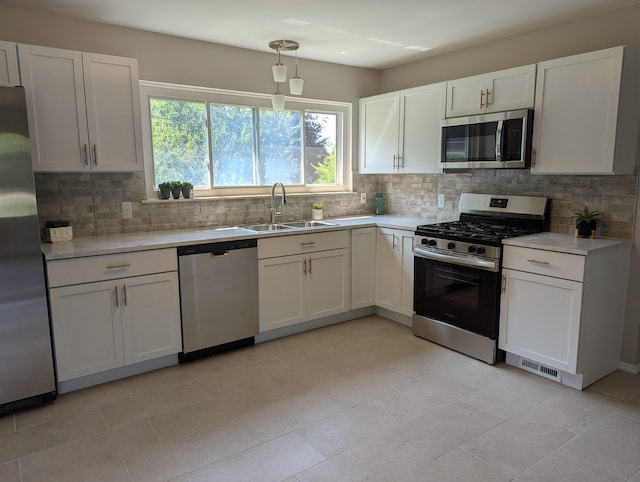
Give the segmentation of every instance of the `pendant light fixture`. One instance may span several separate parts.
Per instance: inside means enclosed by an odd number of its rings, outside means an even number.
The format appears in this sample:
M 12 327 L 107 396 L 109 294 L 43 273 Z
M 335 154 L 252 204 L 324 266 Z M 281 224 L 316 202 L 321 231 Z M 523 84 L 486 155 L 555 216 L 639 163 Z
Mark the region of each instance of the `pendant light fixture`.
M 289 80 L 291 95 L 301 95 L 304 81 L 298 76 L 297 51 L 299 48 L 299 43 L 292 40 L 274 40 L 269 43 L 269 47 L 276 51 L 276 63 L 272 68 L 273 78 L 276 85 L 276 93 L 272 95 L 272 105 L 274 109 L 279 110 L 284 109 L 285 96 L 279 92 L 279 84 L 286 82 L 287 70 L 287 66 L 281 63 L 281 51 L 295 51 L 295 76 Z

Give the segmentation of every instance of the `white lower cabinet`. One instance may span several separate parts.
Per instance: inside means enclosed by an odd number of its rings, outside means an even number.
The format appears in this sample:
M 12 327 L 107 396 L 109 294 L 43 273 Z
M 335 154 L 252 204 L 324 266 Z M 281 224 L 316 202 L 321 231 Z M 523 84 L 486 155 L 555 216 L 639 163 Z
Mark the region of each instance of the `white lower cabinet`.
M 355 309 L 374 306 L 376 301 L 375 297 L 376 291 L 376 252 L 377 228 L 373 227 L 367 228 L 359 228 L 351 230 L 351 308 Z
M 383 228 L 378 228 L 376 266 L 376 305 L 411 317 L 413 310 L 413 268 L 414 264 L 413 253 L 413 232 L 395 229 Z
M 156 260 L 159 254 L 154 252 L 134 253 L 54 261 L 49 262 L 50 303 L 58 380 L 63 381 L 176 353 L 181 350 L 181 337 L 177 259 L 174 249 L 160 250 L 165 263 L 155 269 L 175 268 L 171 271 L 137 276 L 125 276 L 139 271 L 135 266 L 144 266 Z M 88 280 L 107 279 L 63 286 L 59 285 L 68 281 L 64 274 L 70 271 L 83 274 L 75 275 L 78 280 L 84 277 Z M 96 269 L 101 262 L 103 267 Z
M 578 254 L 515 246 L 505 246 L 503 256 L 503 273 L 500 315 L 499 348 L 507 352 L 507 362 L 575 388 L 582 389 L 618 368 L 620 356 L 629 261 L 629 243 L 612 242 L 601 249 Z M 571 246 L 570 237 L 566 236 L 565 243 Z
M 349 267 L 348 230 L 263 239 L 258 239 L 259 306 L 260 332 L 266 331 L 345 312 L 350 309 L 349 296 Z M 282 255 L 288 252 L 297 254 Z

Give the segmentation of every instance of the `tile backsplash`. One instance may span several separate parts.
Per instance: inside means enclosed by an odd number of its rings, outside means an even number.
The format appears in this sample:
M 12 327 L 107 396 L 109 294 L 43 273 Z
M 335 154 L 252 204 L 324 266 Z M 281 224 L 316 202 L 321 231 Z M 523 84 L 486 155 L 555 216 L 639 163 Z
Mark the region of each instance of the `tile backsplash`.
M 603 212 L 598 235 L 630 239 L 632 235 L 636 193 L 636 176 L 595 176 L 533 175 L 527 170 L 477 170 L 470 173 L 419 175 L 402 174 L 384 175 L 354 175 L 354 192 L 325 195 L 290 195 L 282 217 L 287 220 L 310 218 L 311 202 L 324 203 L 325 217 L 373 213 L 373 195 L 377 190 L 385 194 L 385 213 L 445 220 L 458 217 L 457 206 L 461 192 L 547 196 L 551 200 L 550 231 L 573 234 L 572 212 L 586 206 Z M 146 202 L 144 173 L 35 173 L 39 221 L 62 218 L 73 220 L 75 236 L 85 236 L 162 230 L 234 225 L 269 221 L 269 196 L 228 199 L 207 199 L 152 201 Z M 122 220 L 121 205 L 125 200 L 133 205 L 133 219 Z M 444 194 L 445 208 L 437 208 L 437 194 Z M 360 204 L 360 192 L 367 192 L 367 204 Z

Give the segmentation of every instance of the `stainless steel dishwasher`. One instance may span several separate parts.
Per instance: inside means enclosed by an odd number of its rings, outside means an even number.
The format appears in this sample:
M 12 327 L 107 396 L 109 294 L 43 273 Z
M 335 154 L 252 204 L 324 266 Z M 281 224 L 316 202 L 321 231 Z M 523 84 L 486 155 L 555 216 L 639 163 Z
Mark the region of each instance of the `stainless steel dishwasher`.
M 183 362 L 242 346 L 252 345 L 259 330 L 257 240 L 251 239 L 178 247 L 181 301 L 183 352 L 179 354 L 179 361 Z

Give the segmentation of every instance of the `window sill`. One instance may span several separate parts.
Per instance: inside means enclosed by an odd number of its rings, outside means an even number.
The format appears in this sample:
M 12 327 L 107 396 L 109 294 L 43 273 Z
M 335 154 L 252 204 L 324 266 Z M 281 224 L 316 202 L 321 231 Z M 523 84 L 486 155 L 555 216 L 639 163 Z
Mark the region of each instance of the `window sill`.
M 236 200 L 249 199 L 265 199 L 270 198 L 270 194 L 257 194 L 253 195 L 237 195 L 215 196 L 197 196 L 187 199 L 182 198 L 178 199 L 168 198 L 170 199 L 149 198 L 142 200 L 142 204 L 151 204 L 172 202 L 200 202 Z M 353 195 L 357 193 L 351 191 L 333 191 L 329 192 L 297 193 L 287 193 L 287 198 L 298 198 L 321 197 L 330 196 Z M 280 196 L 280 192 L 278 191 L 275 196 Z

